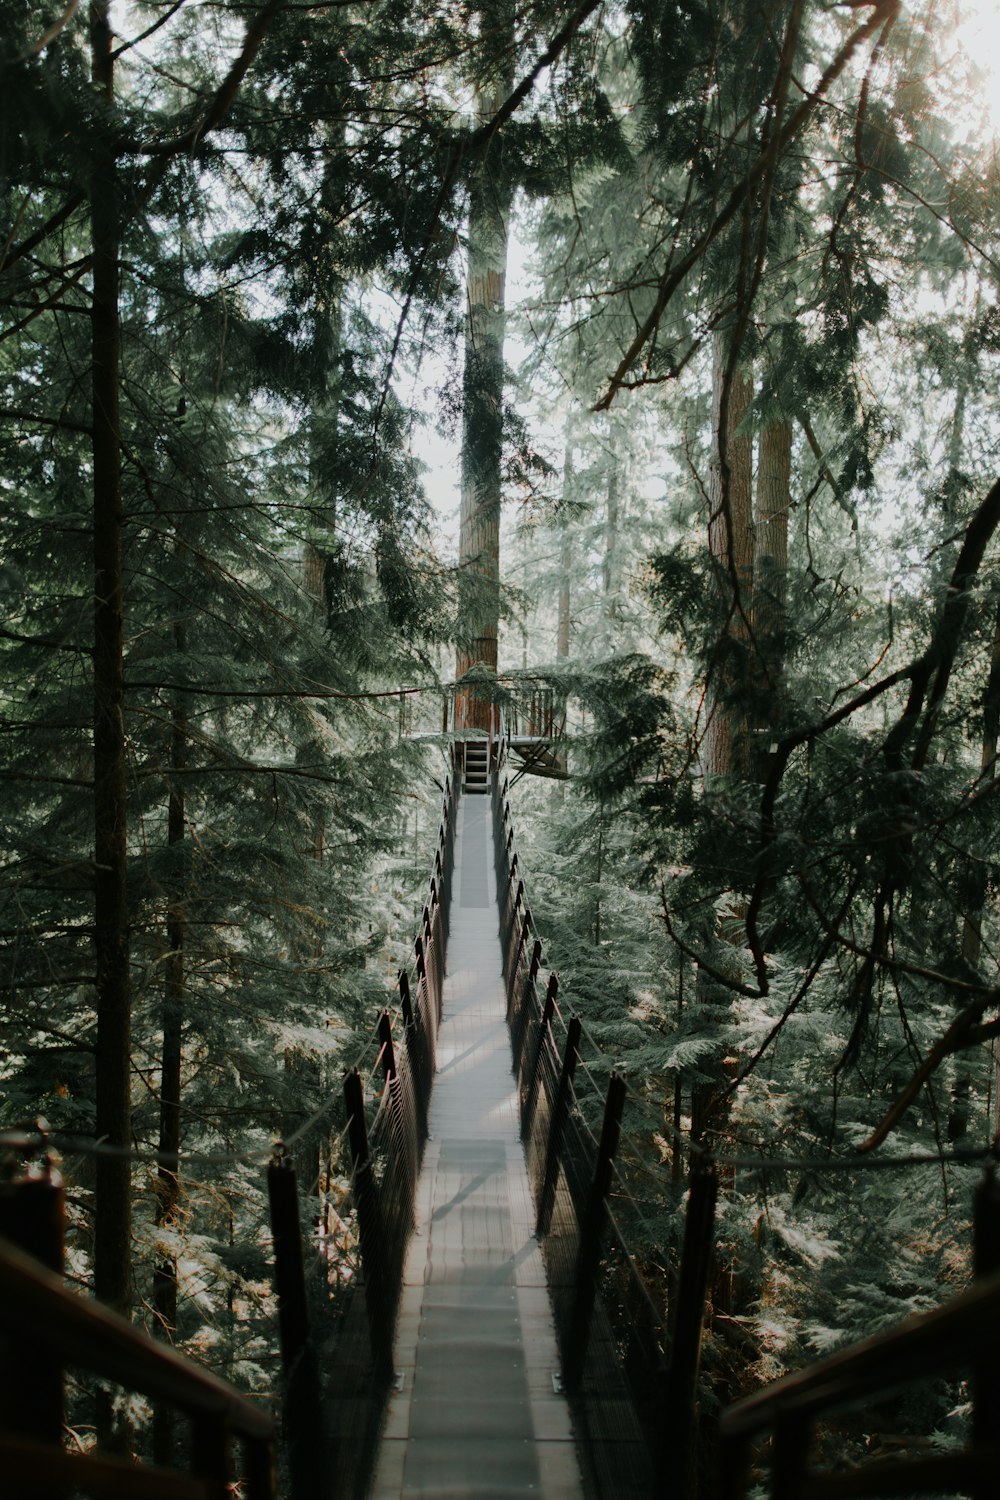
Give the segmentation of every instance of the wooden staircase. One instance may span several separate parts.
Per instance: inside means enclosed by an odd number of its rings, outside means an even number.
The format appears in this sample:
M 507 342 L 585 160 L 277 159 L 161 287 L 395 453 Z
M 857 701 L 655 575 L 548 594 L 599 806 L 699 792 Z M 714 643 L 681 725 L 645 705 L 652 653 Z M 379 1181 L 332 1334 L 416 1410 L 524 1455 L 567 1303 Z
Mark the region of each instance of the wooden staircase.
M 467 740 L 464 745 L 462 790 L 465 794 L 486 795 L 489 790 L 489 740 Z

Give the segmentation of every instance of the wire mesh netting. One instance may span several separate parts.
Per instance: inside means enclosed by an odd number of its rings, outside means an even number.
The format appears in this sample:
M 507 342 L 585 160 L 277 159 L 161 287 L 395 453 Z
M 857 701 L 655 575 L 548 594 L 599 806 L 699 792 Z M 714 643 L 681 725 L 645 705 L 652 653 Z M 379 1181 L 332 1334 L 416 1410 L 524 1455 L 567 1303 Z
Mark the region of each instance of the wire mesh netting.
M 332 1299 L 328 1287 L 315 1325 L 324 1329 L 321 1352 L 326 1398 L 325 1427 L 330 1436 L 334 1493 L 359 1500 L 366 1492 L 392 1376 L 392 1349 L 407 1250 L 414 1223 L 416 1186 L 425 1142 L 444 976 L 448 927 L 447 912 L 454 863 L 455 799 L 449 783 L 446 788 L 437 850 L 411 969 L 399 975 L 400 1008 L 394 1024 L 387 1011 L 380 1017 L 378 1051 L 367 1081 L 356 1067 L 345 1076 L 341 1145 L 345 1190 L 335 1212 L 356 1247 L 346 1283 L 341 1280 Z M 344 1261 L 338 1256 L 336 1276 L 343 1274 Z
M 569 1390 L 580 1447 L 593 1485 L 601 1497 L 650 1494 L 656 1477 L 666 1387 L 665 1316 L 647 1292 L 608 1201 L 595 1190 L 600 1145 L 582 1112 L 574 1085 L 581 1035 L 579 1022 L 565 1020 L 558 1009 L 555 975 L 539 993 L 542 946 L 534 930 L 514 836 L 501 744 L 494 787 L 495 851 L 501 946 L 514 1065 L 518 1082 L 522 1135 L 546 1266 L 565 1380 Z

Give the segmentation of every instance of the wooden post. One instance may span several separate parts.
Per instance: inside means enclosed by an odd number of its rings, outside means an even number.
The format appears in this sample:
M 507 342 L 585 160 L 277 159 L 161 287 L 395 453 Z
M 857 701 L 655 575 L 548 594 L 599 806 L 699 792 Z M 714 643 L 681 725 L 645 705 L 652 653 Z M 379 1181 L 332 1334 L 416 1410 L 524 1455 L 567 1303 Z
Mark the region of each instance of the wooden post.
M 389 1290 L 385 1284 L 383 1235 L 377 1185 L 373 1179 L 367 1138 L 362 1081 L 356 1067 L 344 1075 L 344 1094 L 349 1124 L 348 1133 L 354 1168 L 354 1198 L 357 1212 L 366 1304 L 375 1367 L 379 1378 L 388 1379 L 392 1369 L 392 1315 L 389 1311 Z
M 568 1389 L 577 1389 L 581 1384 L 588 1345 L 606 1210 L 606 1201 L 611 1185 L 614 1158 L 616 1154 L 626 1091 L 625 1079 L 614 1071 L 610 1076 L 601 1133 L 588 1205 L 581 1225 L 574 1283 L 574 1307 L 565 1348 L 563 1378 Z
M 547 1039 L 553 1018 L 558 987 L 558 978 L 553 972 L 549 978 L 544 1002 L 540 1018 L 534 1054 L 522 1113 L 521 1128 L 521 1139 L 526 1142 L 530 1137 L 538 1089 L 542 1060 Z M 529 980 L 529 986 L 533 984 L 541 954 L 541 944 L 536 940 Z
M 1000 1269 L 1000 1189 L 995 1166 L 991 1165 L 975 1193 L 974 1206 L 974 1274 L 978 1279 Z M 985 1358 L 974 1368 L 972 1382 L 973 1407 L 972 1438 L 974 1446 L 987 1445 L 995 1441 L 1000 1427 L 1000 1374 L 993 1349 L 989 1350 Z M 991 1494 L 996 1494 L 993 1481 L 973 1487 L 974 1500 L 991 1500 Z
M 280 1142 L 274 1160 L 267 1167 L 268 1197 L 274 1249 L 280 1347 L 285 1381 L 285 1399 L 283 1405 L 283 1429 L 287 1447 L 291 1500 L 308 1500 L 315 1492 L 325 1465 L 320 1380 L 315 1354 L 311 1341 L 295 1167 L 282 1156 Z M 220 1486 L 220 1496 L 226 1494 L 225 1449 L 219 1449 L 208 1427 L 196 1429 L 194 1434 L 196 1462 L 204 1462 L 208 1467 L 195 1471 Z
M 661 1458 L 663 1483 L 670 1476 L 671 1487 L 681 1500 L 688 1494 L 695 1448 L 698 1375 L 711 1256 L 718 1183 L 714 1170 L 697 1164 L 692 1169 L 688 1200 L 671 1344 Z
M 422 1031 L 412 1004 L 408 975 L 401 970 L 398 982 L 404 1026 L 404 1035 L 416 1106 L 417 1149 L 418 1161 L 428 1134 L 428 1115 L 431 1086 L 431 1055 L 425 1044 L 422 1048 Z
M 408 975 L 405 970 L 400 970 L 398 978 L 398 986 L 400 994 L 401 1007 L 404 1023 L 404 1027 L 413 1025 L 415 1020 L 412 1003 Z
M 192 1419 L 192 1473 L 207 1484 L 212 1500 L 228 1500 L 231 1494 L 230 1486 L 229 1438 L 225 1426 L 218 1416 L 198 1415 Z M 299 1495 L 305 1496 L 308 1491 L 296 1489 L 294 1476 L 292 1482 L 292 1500 L 299 1500 Z M 291 1394 L 290 1389 L 286 1413 L 286 1418 L 291 1418 Z
M 243 1440 L 243 1474 L 247 1500 L 274 1500 L 277 1493 L 277 1482 L 272 1444 L 258 1439 L 248 1438 Z
M 378 1026 L 378 1033 L 381 1046 L 381 1059 L 384 1081 L 388 1084 L 392 1078 L 396 1076 L 396 1067 L 391 1025 L 391 1021 L 388 1010 L 384 1009 L 380 1014 Z
M 536 1235 L 541 1239 L 549 1232 L 560 1163 L 562 1144 L 582 1030 L 581 1020 L 575 1015 L 570 1018 L 555 1100 L 552 1111 L 547 1145 L 545 1169 L 539 1199 Z
M 0 1334 L 0 1426 L 19 1436 L 60 1446 L 63 1423 L 63 1371 L 45 1344 L 34 1344 Z M 50 1168 L 30 1167 L 27 1176 L 0 1187 L 0 1235 L 56 1273 L 62 1274 L 64 1247 L 64 1194 L 61 1174 Z M 37 1491 L 39 1500 L 51 1492 L 40 1484 Z

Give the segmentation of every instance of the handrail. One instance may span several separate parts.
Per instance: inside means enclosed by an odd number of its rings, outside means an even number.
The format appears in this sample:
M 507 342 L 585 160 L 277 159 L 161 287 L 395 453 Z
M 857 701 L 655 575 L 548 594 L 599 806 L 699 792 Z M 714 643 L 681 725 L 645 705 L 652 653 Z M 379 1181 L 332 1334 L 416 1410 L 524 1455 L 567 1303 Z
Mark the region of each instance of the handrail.
M 156 1340 L 113 1311 L 92 1300 L 67 1291 L 60 1276 L 6 1239 L 0 1239 L 0 1325 L 5 1331 L 52 1352 L 54 1367 L 76 1366 L 187 1413 L 194 1425 L 194 1473 L 140 1465 L 103 1453 L 73 1453 L 24 1433 L 0 1430 L 0 1463 L 19 1494 L 30 1481 L 34 1492 L 48 1494 L 52 1485 L 94 1495 L 143 1494 L 219 1500 L 228 1492 L 227 1438 L 232 1434 L 244 1444 L 244 1476 L 248 1500 L 273 1500 L 275 1493 L 273 1449 L 275 1426 L 272 1415 L 216 1376 Z
M 720 1431 L 725 1438 L 745 1438 L 775 1426 L 791 1417 L 803 1417 L 841 1410 L 868 1397 L 965 1364 L 979 1356 L 987 1339 L 1000 1333 L 1000 1272 L 996 1272 L 932 1311 L 912 1315 L 895 1328 L 863 1340 L 804 1369 L 781 1378 L 729 1407 L 720 1418 Z
M 63 1362 L 80 1365 L 103 1377 L 157 1399 L 164 1400 L 193 1415 L 210 1416 L 222 1422 L 238 1436 L 268 1441 L 275 1433 L 271 1415 L 216 1376 L 146 1334 L 100 1303 L 66 1291 L 62 1279 L 11 1243 L 0 1238 L 0 1304 L 4 1326 L 58 1351 Z
M 752 1441 L 773 1432 L 773 1493 L 789 1500 L 804 1496 L 834 1500 L 838 1497 L 966 1490 L 977 1496 L 995 1496 L 1000 1448 L 995 1441 L 996 1413 L 982 1413 L 985 1420 L 973 1423 L 973 1442 L 960 1452 L 871 1460 L 842 1473 L 813 1472 L 807 1465 L 811 1424 L 818 1418 L 856 1407 L 873 1396 L 885 1397 L 914 1382 L 993 1360 L 1000 1327 L 1000 1271 L 994 1271 L 935 1310 L 914 1315 L 893 1329 L 861 1341 L 736 1402 L 721 1415 L 719 1430 L 721 1443 L 717 1492 L 728 1500 L 736 1500 L 747 1491 L 748 1450 Z

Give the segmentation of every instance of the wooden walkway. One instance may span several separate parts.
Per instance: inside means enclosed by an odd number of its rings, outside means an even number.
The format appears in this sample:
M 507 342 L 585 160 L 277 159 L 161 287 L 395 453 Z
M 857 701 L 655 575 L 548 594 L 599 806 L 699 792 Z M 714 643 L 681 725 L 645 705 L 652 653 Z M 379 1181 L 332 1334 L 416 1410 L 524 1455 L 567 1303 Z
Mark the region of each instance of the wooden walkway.
M 394 1362 L 403 1384 L 391 1399 L 372 1492 L 375 1500 L 422 1496 L 445 1500 L 504 1500 L 538 1495 L 543 1500 L 583 1500 L 567 1401 L 552 1384 L 559 1366 L 541 1252 L 532 1234 L 533 1214 L 519 1131 L 502 981 L 489 798 L 466 794 L 460 803 L 447 968 L 428 1141 L 418 1193 L 417 1225 L 407 1262 Z

